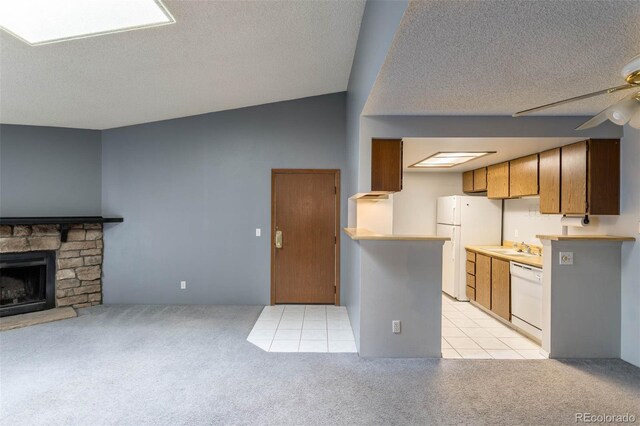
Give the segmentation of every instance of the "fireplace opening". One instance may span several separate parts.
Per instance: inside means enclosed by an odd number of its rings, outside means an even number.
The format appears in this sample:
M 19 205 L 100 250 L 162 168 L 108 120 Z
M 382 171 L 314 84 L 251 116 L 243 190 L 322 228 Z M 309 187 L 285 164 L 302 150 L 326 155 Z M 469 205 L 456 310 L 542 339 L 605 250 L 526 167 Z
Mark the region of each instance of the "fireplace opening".
M 16 253 L 0 254 L 0 317 L 49 309 L 55 307 L 55 251 L 50 251 L 38 252 Z

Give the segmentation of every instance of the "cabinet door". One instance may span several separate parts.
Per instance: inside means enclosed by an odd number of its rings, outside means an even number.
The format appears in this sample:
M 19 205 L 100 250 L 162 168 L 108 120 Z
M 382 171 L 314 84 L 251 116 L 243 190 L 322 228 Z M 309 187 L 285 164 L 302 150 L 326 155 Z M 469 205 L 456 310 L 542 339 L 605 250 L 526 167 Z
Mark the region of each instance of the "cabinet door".
M 402 139 L 372 139 L 371 169 L 371 191 L 380 191 L 397 192 L 402 190 Z
M 500 199 L 509 198 L 509 163 L 505 162 L 487 167 L 487 194 L 488 198 Z
M 561 152 L 561 148 L 557 148 L 540 153 L 539 165 L 540 205 L 540 212 L 544 214 L 557 214 L 561 212 L 560 200 Z
M 492 258 L 491 261 L 491 310 L 498 315 L 507 320 L 510 321 L 510 265 L 508 261 Z
M 589 214 L 598 215 L 620 215 L 620 145 L 619 140 L 613 140 L 593 139 L 589 141 L 588 150 L 588 191 L 587 210 Z
M 538 153 L 510 161 L 509 180 L 509 197 L 515 197 L 538 195 Z
M 587 208 L 587 140 L 562 147 L 561 154 L 561 212 L 564 214 L 586 214 Z
M 481 168 L 473 171 L 473 187 L 474 191 L 478 192 L 487 191 L 487 168 Z
M 474 191 L 474 176 L 473 171 L 468 171 L 463 173 L 463 191 L 468 193 Z
M 476 282 L 475 293 L 476 301 L 487 309 L 491 309 L 491 257 L 479 254 L 476 254 L 476 277 L 475 284 Z

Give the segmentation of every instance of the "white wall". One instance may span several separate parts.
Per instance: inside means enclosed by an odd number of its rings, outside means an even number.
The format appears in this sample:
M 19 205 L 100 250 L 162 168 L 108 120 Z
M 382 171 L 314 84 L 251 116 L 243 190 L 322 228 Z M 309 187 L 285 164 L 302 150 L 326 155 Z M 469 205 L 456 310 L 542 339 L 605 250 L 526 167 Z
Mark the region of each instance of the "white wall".
M 394 194 L 393 211 L 393 234 L 411 234 L 436 235 L 436 202 L 438 197 L 452 195 L 462 195 L 462 175 L 458 173 L 436 173 L 404 172 L 403 177 L 403 191 Z
M 535 236 L 541 234 L 557 234 L 561 233 L 561 227 L 560 223 L 561 215 L 543 215 L 539 213 L 540 201 L 539 197 L 533 198 L 505 200 L 504 205 L 503 228 L 503 239 L 509 241 L 522 242 L 542 246 L 542 242 Z

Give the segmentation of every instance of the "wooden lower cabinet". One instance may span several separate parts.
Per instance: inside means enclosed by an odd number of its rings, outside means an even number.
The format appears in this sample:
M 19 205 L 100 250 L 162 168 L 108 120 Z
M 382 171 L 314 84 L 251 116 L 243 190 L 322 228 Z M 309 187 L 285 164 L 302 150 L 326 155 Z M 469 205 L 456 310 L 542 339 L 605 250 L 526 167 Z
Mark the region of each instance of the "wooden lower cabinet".
M 492 275 L 491 271 L 492 267 L 491 257 L 480 254 L 476 254 L 475 297 L 476 302 L 488 309 L 491 309 L 491 305 L 492 299 L 491 294 L 492 288 L 491 283 Z
M 466 289 L 466 295 L 469 300 L 475 300 L 475 290 L 473 287 L 467 286 Z
M 466 285 L 475 289 L 475 276 L 467 273 L 466 276 Z
M 496 314 L 510 322 L 510 262 L 499 259 L 493 258 L 491 260 L 491 310 Z

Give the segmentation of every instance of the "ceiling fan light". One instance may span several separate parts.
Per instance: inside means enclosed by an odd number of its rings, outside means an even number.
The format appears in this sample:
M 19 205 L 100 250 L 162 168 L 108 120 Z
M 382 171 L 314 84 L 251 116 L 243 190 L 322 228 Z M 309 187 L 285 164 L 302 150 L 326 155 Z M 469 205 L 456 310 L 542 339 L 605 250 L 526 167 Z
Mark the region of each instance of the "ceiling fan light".
M 640 105 L 640 100 L 639 102 L 636 95 L 624 99 L 611 107 L 607 112 L 607 118 L 614 123 L 618 125 L 624 125 L 629 122 L 634 114 L 637 110 Z

